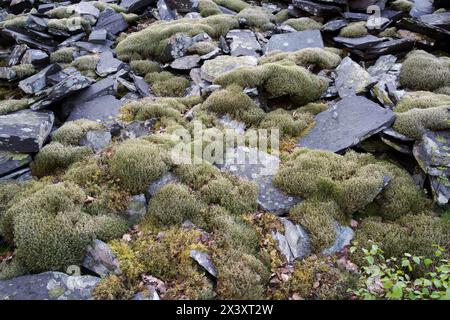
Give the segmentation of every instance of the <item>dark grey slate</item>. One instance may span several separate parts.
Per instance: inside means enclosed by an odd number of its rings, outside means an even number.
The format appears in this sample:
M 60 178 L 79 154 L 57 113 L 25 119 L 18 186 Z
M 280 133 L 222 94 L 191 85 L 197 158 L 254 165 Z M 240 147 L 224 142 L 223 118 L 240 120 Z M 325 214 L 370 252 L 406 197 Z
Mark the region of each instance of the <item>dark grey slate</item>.
M 98 75 L 103 77 L 116 72 L 122 68 L 124 67 L 124 62 L 118 59 L 114 58 L 114 57 L 111 51 L 105 51 L 100 54 L 100 59 L 98 63 L 96 68 L 96 72 Z
M 0 176 L 3 176 L 8 174 L 28 164 L 32 161 L 31 155 L 23 153 L 16 153 L 4 151 L 0 151 Z
M 137 91 L 142 97 L 146 97 L 150 96 L 149 86 L 147 82 L 141 77 L 133 74 L 131 74 L 131 78 L 132 78 Z
M 326 32 L 334 32 L 338 31 L 349 24 L 349 23 L 347 20 L 343 19 L 337 19 L 328 22 L 322 26 L 321 31 Z
M 262 49 L 261 46 L 257 40 L 253 31 L 249 30 L 234 29 L 229 31 L 226 36 L 226 38 L 230 43 L 229 48 L 230 46 L 230 52 L 232 56 L 254 56 L 259 57 L 260 53 Z
M 193 43 L 192 38 L 185 35 L 186 34 L 177 33 L 169 38 L 167 42 L 166 46 L 163 51 L 159 58 L 160 61 L 165 62 L 169 62 L 175 59 L 182 57 L 187 53 L 188 49 Z
M 96 274 L 101 277 L 105 277 L 111 274 L 122 274 L 119 266 L 119 262 L 107 244 L 100 240 L 94 239 L 91 244 L 88 245 L 86 249 L 85 255 L 83 259 L 82 266 Z
M 37 112 L 29 110 L 26 110 L 2 116 L 0 116 L 0 150 L 7 151 L 27 153 L 31 153 L 38 152 L 42 147 L 44 142 L 51 130 L 54 122 L 54 117 L 53 113 L 49 111 Z
M 96 130 L 92 130 L 94 131 L 88 131 L 85 136 L 81 139 L 80 144 L 81 146 L 85 146 L 90 148 L 93 152 L 97 152 L 101 150 L 107 146 L 111 143 L 111 133 L 108 131 Z
M 324 46 L 320 30 L 308 30 L 304 31 L 293 32 L 284 34 L 278 34 L 271 37 L 268 43 L 266 48 L 267 52 L 278 50 L 285 52 L 290 52 L 295 51 L 306 48 L 323 48 Z
M 0 79 L 3 80 L 12 80 L 16 79 L 17 75 L 15 71 L 9 67 L 0 67 Z
M 159 15 L 160 19 L 168 21 L 176 19 L 176 14 L 168 7 L 166 2 L 163 0 L 158 0 L 157 3 L 157 8 Z
M 47 64 L 49 60 L 49 55 L 45 52 L 41 50 L 35 49 L 30 49 L 26 51 L 22 57 L 21 62 L 21 64 L 32 64 L 36 66 L 41 66 Z
M 156 122 L 156 119 L 147 119 L 149 120 L 141 121 L 134 121 L 125 125 L 120 134 L 120 136 L 122 140 L 138 138 L 139 137 L 149 135 L 152 131 Z
M 147 188 L 145 192 L 145 196 L 147 201 L 148 202 L 160 188 L 168 184 L 178 182 L 178 178 L 171 172 L 168 172 L 163 175 L 157 180 L 151 183 Z
M 155 3 L 155 0 L 122 0 L 119 5 L 127 10 L 127 12 L 134 13 L 138 12 L 142 10 Z
M 331 5 L 313 1 L 297 0 L 293 0 L 292 2 L 295 7 L 307 12 L 313 15 L 324 17 L 327 16 L 339 16 L 342 12 L 343 10 L 338 6 Z
M 97 44 L 103 44 L 106 42 L 107 36 L 107 30 L 105 29 L 96 29 L 91 32 L 89 36 L 89 42 Z
M 355 38 L 339 37 L 341 36 L 335 37 L 333 39 L 336 43 L 341 44 L 349 48 L 354 49 L 359 49 L 361 50 L 366 49 L 374 45 L 382 42 L 386 40 L 385 38 L 381 38 L 371 35 L 367 35 L 367 36 Z
M 45 42 L 43 41 L 39 41 L 31 37 L 24 31 L 23 30 L 19 31 L 14 30 L 7 28 L 3 28 L 0 32 L 2 34 L 12 38 L 16 41 L 16 43 L 22 44 L 26 44 L 28 47 L 43 50 L 49 53 L 53 51 L 56 46 L 56 42 L 47 40 Z
M 198 0 L 165 0 L 165 1 L 167 5 L 170 9 L 175 11 L 175 10 L 180 13 L 187 13 L 198 10 L 198 6 L 199 2 Z
M 71 121 L 81 119 L 87 119 L 100 122 L 107 125 L 111 125 L 115 121 L 120 109 L 122 102 L 111 95 L 105 95 L 76 105 L 73 109 L 68 118 L 67 121 Z
M 9 10 L 14 14 L 19 14 L 23 12 L 23 11 L 27 9 L 31 9 L 33 6 L 34 1 L 32 0 L 11 0 L 9 4 Z
M 285 234 L 283 235 L 278 232 L 273 232 L 272 235 L 278 242 L 278 247 L 280 251 L 286 258 L 288 262 L 292 262 L 296 259 L 301 259 L 305 257 L 311 253 L 311 249 L 310 245 L 309 236 L 305 229 L 301 226 L 293 223 L 286 218 L 282 218 L 283 226 L 284 224 Z
M 335 85 L 338 91 L 339 97 L 353 96 L 362 93 L 366 92 L 367 87 L 373 82 L 371 77 L 368 72 L 357 63 L 353 61 L 350 57 L 347 57 L 342 60 L 340 64 L 336 69 L 337 77 L 335 81 Z
M 23 91 L 28 94 L 35 94 L 44 89 L 47 85 L 47 77 L 60 71 L 61 71 L 61 66 L 58 64 L 51 64 L 32 76 L 23 80 L 19 82 L 19 88 Z
M 22 45 L 15 45 L 13 48 L 13 49 L 6 62 L 6 66 L 9 67 L 13 66 L 18 64 L 23 55 L 29 47 L 24 44 L 20 44 Z
M 346 246 L 350 245 L 351 242 L 354 236 L 354 231 L 350 228 L 351 227 L 339 225 L 336 221 L 335 226 L 335 228 L 337 236 L 334 243 L 331 247 L 325 249 L 321 252 L 325 255 L 329 255 L 342 251 Z
M 214 277 L 218 276 L 217 275 L 217 271 L 210 258 L 209 254 L 201 252 L 197 250 L 191 250 L 190 253 L 190 257 L 194 260 L 211 275 Z
M 450 28 L 450 12 L 446 12 L 444 13 L 438 13 L 426 15 L 421 16 L 419 19 L 423 22 L 434 26 L 441 27 L 448 29 Z
M 264 210 L 279 215 L 285 214 L 292 207 L 300 201 L 300 199 L 287 195 L 274 185 L 272 179 L 278 169 L 280 160 L 277 156 L 266 153 L 253 148 L 239 146 L 234 149 L 231 148 L 226 151 L 226 156 L 223 162 L 215 165 L 223 171 L 247 180 L 255 182 L 259 188 L 257 201 L 259 206 Z
M 201 60 L 199 55 L 186 55 L 188 56 L 181 57 L 174 60 L 170 65 L 170 67 L 176 70 L 190 70 L 190 69 L 198 67 L 199 65 L 200 60 Z
M 298 141 L 298 146 L 314 149 L 328 150 L 334 152 L 340 152 L 359 143 L 374 134 L 388 127 L 393 123 L 395 116 L 391 110 L 383 108 L 366 98 L 358 96 L 353 96 L 344 98 L 335 105 L 327 110 L 320 113 L 315 117 L 315 126 L 303 137 Z
M 128 28 L 128 24 L 122 14 L 116 12 L 112 9 L 108 8 L 101 12 L 96 24 L 93 30 L 101 29 L 105 29 L 109 34 L 116 35 Z
M 59 272 L 47 272 L 39 274 L 22 276 L 8 280 L 0 280 L 0 300 L 88 300 L 93 299 L 92 294 L 92 289 L 99 283 L 100 278 L 91 276 L 72 276 Z
M 25 167 L 25 168 L 20 169 L 12 172 L 4 176 L 0 177 L 0 181 L 6 181 L 10 180 L 21 181 L 28 181 L 33 179 L 32 175 L 31 174 L 31 170 L 29 167 Z
M 25 27 L 28 29 L 31 29 L 35 31 L 45 32 L 47 30 L 48 26 L 48 20 L 42 17 L 40 17 L 33 15 L 29 14 L 27 18 L 25 23 Z
M 415 18 L 418 18 L 422 16 L 427 14 L 431 14 L 434 10 L 433 4 L 433 0 L 414 0 L 413 3 L 413 7 L 410 12 L 410 15 Z
M 349 8 L 352 10 L 357 10 L 366 11 L 366 9 L 370 6 L 375 5 L 379 7 L 382 11 L 384 9 L 386 4 L 387 0 L 348 0 Z

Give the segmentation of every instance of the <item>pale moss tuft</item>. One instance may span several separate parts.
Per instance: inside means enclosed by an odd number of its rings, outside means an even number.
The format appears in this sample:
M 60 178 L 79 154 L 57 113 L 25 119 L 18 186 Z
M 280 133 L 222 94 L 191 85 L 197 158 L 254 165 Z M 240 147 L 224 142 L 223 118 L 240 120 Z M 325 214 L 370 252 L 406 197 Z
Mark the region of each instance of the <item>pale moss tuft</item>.
M 4 115 L 25 109 L 29 106 L 31 100 L 27 99 L 23 98 L 24 99 L 12 99 L 0 101 L 0 115 Z
M 91 120 L 85 119 L 78 119 L 80 120 L 70 121 L 65 123 L 52 134 L 52 140 L 60 143 L 66 145 L 78 145 L 87 132 L 93 130 L 101 130 L 106 128 L 103 125 L 97 122 Z
M 73 55 L 76 51 L 76 49 L 72 47 L 64 47 L 66 48 L 62 48 L 55 51 L 50 54 L 50 62 L 53 63 L 71 63 L 74 59 Z
M 293 28 L 297 31 L 314 30 L 320 30 L 322 26 L 322 24 L 308 17 L 301 17 L 303 18 L 299 18 L 289 19 L 282 23 Z
M 354 22 L 341 29 L 339 35 L 343 37 L 353 38 L 362 37 L 368 34 L 368 32 L 365 26 L 366 22 L 364 21 L 360 21 L 362 22 Z

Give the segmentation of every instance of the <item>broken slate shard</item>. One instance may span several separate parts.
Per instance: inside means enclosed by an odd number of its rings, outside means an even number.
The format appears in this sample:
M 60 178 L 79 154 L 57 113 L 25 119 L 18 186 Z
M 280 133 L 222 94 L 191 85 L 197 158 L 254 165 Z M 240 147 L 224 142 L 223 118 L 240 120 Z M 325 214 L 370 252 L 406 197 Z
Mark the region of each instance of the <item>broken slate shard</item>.
M 205 61 L 201 68 L 201 75 L 204 80 L 211 82 L 213 82 L 215 78 L 225 73 L 241 67 L 251 67 L 257 65 L 257 61 L 256 57 L 250 56 L 233 57 L 231 56 L 219 56 L 211 60 Z
M 445 12 L 443 13 L 437 13 L 426 15 L 424 15 L 419 18 L 422 22 L 435 26 L 444 28 L 448 30 L 450 30 L 450 12 Z
M 47 85 L 47 77 L 60 71 L 61 71 L 61 66 L 58 64 L 51 64 L 32 76 L 23 80 L 19 82 L 19 88 L 23 91 L 28 94 L 35 94 L 40 91 L 44 89 Z
M 83 261 L 82 266 L 96 274 L 101 277 L 105 277 L 110 274 L 122 274 L 119 266 L 119 262 L 107 244 L 100 240 L 94 239 L 91 244 L 87 246 L 85 254 Z
M 46 64 L 49 60 L 49 58 L 48 54 L 41 50 L 35 49 L 30 49 L 26 51 L 22 57 L 21 62 L 21 64 L 32 64 L 36 66 L 42 65 L 40 66 L 42 66 Z
M 257 40 L 253 31 L 249 30 L 245 30 L 235 29 L 236 30 L 231 30 L 227 33 L 226 38 L 230 43 L 229 47 L 230 49 L 230 54 L 233 56 L 254 56 L 258 57 L 261 50 L 261 46 Z
M 155 0 L 122 0 L 119 5 L 128 11 L 126 12 L 133 13 L 137 12 L 147 7 L 155 2 Z
M 37 112 L 29 110 L 25 110 L 10 114 L 1 116 L 0 117 L 0 150 L 5 151 L 28 153 L 34 153 L 39 151 L 42 147 L 45 140 L 49 134 L 52 128 L 54 120 L 54 116 L 52 112 L 49 111 Z
M 116 35 L 128 28 L 128 24 L 122 14 L 116 12 L 112 9 L 108 8 L 101 12 L 96 24 L 93 30 L 106 30 L 109 34 Z
M 381 38 L 371 35 L 355 38 L 340 37 L 342 36 L 334 37 L 333 39 L 336 43 L 341 44 L 351 49 L 357 49 L 361 50 L 366 49 L 374 45 L 382 42 L 386 40 L 385 38 Z
M 92 290 L 100 280 L 100 278 L 87 275 L 82 276 L 76 275 L 70 276 L 60 272 L 46 272 L 41 274 L 27 275 L 18 277 L 8 280 L 0 280 L 0 300 L 88 300 L 93 299 Z
M 0 177 L 8 174 L 30 163 L 32 159 L 30 154 L 22 153 L 16 153 L 4 151 L 0 151 Z
M 414 18 L 418 18 L 424 15 L 431 14 L 434 10 L 433 4 L 433 0 L 414 0 L 413 3 L 413 7 L 410 12 L 410 16 Z
M 210 256 L 206 253 L 201 252 L 197 250 L 191 250 L 190 253 L 190 257 L 194 260 L 211 275 L 214 277 L 218 276 L 217 275 L 217 271 L 212 262 Z
M 335 85 L 338 91 L 340 97 L 354 96 L 360 93 L 364 93 L 369 85 L 372 81 L 371 77 L 368 72 L 357 63 L 353 61 L 350 57 L 346 57 L 341 61 L 340 65 L 336 68 L 337 76 L 335 81 Z
M 335 223 L 335 228 L 337 236 L 336 237 L 334 244 L 330 247 L 323 250 L 322 253 L 325 255 L 329 255 L 342 251 L 346 246 L 350 245 L 351 242 L 354 236 L 354 232 L 351 228 L 347 226 L 343 226 L 336 222 Z
M 288 52 L 297 51 L 301 49 L 308 48 L 323 48 L 324 46 L 320 30 L 308 30 L 304 31 L 293 32 L 284 34 L 278 34 L 271 37 L 267 45 L 266 50 L 268 52 L 279 50 L 279 51 Z
M 88 78 L 82 75 L 78 72 L 67 77 L 55 85 L 38 93 L 38 97 L 42 99 L 32 104 L 30 108 L 33 110 L 39 110 L 48 106 L 75 92 L 80 90 L 90 85 L 92 81 Z
M 100 96 L 89 101 L 84 102 L 75 106 L 69 116 L 67 121 L 72 121 L 80 119 L 86 119 L 94 121 L 100 122 L 106 125 L 110 125 L 115 122 L 117 116 L 122 105 L 122 102 L 111 95 Z
M 196 55 L 189 55 L 187 56 L 181 57 L 174 60 L 170 65 L 170 67 L 176 70 L 189 70 L 193 68 L 195 68 L 199 66 L 200 58 L 200 56 Z
M 129 226 L 137 225 L 145 216 L 147 212 L 147 202 L 144 194 L 140 194 L 138 195 L 134 195 L 129 198 L 127 208 L 125 213 L 125 217 L 127 221 Z
M 85 146 L 88 147 L 95 153 L 109 145 L 111 141 L 111 134 L 109 131 L 95 130 L 91 130 L 93 131 L 88 131 L 85 136 L 81 139 L 80 144 L 81 146 Z
M 335 105 L 327 110 L 320 113 L 315 117 L 315 126 L 303 137 L 298 141 L 298 146 L 335 152 L 341 152 L 348 148 L 356 145 L 365 139 L 388 127 L 393 123 L 395 116 L 391 110 L 383 108 L 364 97 L 358 96 L 353 96 L 344 98 Z
M 163 175 L 157 180 L 151 183 L 147 188 L 145 194 L 147 201 L 148 202 L 160 188 L 168 184 L 178 182 L 178 178 L 171 172 L 168 172 Z
M 259 186 L 258 197 L 258 205 L 264 210 L 279 215 L 287 213 L 291 207 L 298 203 L 300 199 L 296 197 L 288 196 L 274 185 L 272 179 L 277 172 L 280 160 L 277 156 L 269 154 L 254 148 L 240 147 L 227 149 L 224 163 L 216 163 L 216 166 L 223 171 L 239 177 L 249 181 L 255 182 Z
M 311 250 L 309 236 L 305 229 L 300 225 L 294 224 L 289 220 L 285 218 L 281 218 L 285 229 L 285 234 L 283 235 L 277 231 L 271 234 L 278 243 L 278 247 L 280 251 L 286 258 L 288 262 L 292 262 L 296 259 L 301 259 L 305 257 L 310 254 Z
M 309 0 L 311 1 L 299 0 L 293 0 L 292 2 L 295 7 L 309 13 L 313 15 L 324 17 L 329 16 L 333 17 L 334 16 L 340 16 L 343 10 L 338 6 L 333 5 L 329 4 L 320 3 L 319 1 Z
M 114 58 L 113 53 L 110 51 L 105 51 L 100 54 L 100 58 L 96 68 L 96 72 L 99 76 L 103 77 L 116 72 L 121 69 L 124 65 L 124 64 L 121 60 Z
M 422 140 L 416 142 L 413 148 L 413 154 L 423 171 L 429 175 L 433 194 L 438 204 L 443 205 L 448 204 L 450 197 L 450 157 L 449 153 L 450 137 L 450 131 L 446 130 L 447 131 L 428 131 L 423 135 Z

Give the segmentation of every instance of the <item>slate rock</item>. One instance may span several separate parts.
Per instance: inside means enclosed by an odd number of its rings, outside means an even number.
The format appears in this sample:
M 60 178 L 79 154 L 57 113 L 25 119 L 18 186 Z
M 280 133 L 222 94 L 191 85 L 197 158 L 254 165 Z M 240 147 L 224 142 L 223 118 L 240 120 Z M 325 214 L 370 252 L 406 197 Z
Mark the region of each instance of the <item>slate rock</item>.
M 147 212 L 147 204 L 146 199 L 144 194 L 138 194 L 140 195 L 135 195 L 131 196 L 128 202 L 127 209 L 125 213 L 125 217 L 128 221 L 128 225 L 131 226 L 138 224 L 145 216 Z
M 430 24 L 422 22 L 418 19 L 414 19 L 404 18 L 397 23 L 397 28 L 405 29 L 424 35 L 436 40 L 446 46 L 450 41 L 450 31 L 440 27 L 434 26 Z
M 435 26 L 444 28 L 448 30 L 450 30 L 450 12 L 446 12 L 444 13 L 439 13 L 424 15 L 419 18 L 419 20 L 425 23 Z
M 18 64 L 22 57 L 25 52 L 27 51 L 28 47 L 28 46 L 24 44 L 19 44 L 21 45 L 15 45 L 13 48 L 13 49 L 6 62 L 6 67 L 10 67 Z
M 61 99 L 90 85 L 92 82 L 90 79 L 78 73 L 69 76 L 60 82 L 53 86 L 38 93 L 38 97 L 43 99 L 38 101 L 31 105 L 31 110 L 38 110 L 44 108 Z
M 230 52 L 232 56 L 253 56 L 258 57 L 262 49 L 260 44 L 256 39 L 254 32 L 250 30 L 245 30 L 235 29 L 229 31 L 226 36 L 226 40 L 230 41 L 229 49 L 230 47 Z
M 190 257 L 195 261 L 212 276 L 215 277 L 217 276 L 217 271 L 211 260 L 210 256 L 206 253 L 201 252 L 197 250 L 191 250 L 190 253 Z
M 357 10 L 365 11 L 370 6 L 374 5 L 378 7 L 382 10 L 384 9 L 387 2 L 387 0 L 348 0 L 349 9 L 359 11 Z
M 360 93 L 364 93 L 372 80 L 368 72 L 357 63 L 353 61 L 350 57 L 346 57 L 341 61 L 340 65 L 336 68 L 337 76 L 335 81 L 335 85 L 338 91 L 340 97 L 352 96 Z
M 120 2 L 120 6 L 124 8 L 130 13 L 136 13 L 146 8 L 155 2 L 155 0 L 123 0 Z
M 85 146 L 90 148 L 94 153 L 100 151 L 111 143 L 111 133 L 107 131 L 97 130 L 91 130 L 93 131 L 88 131 L 85 136 L 81 139 L 80 144 L 81 146 Z
M 100 278 L 87 275 L 83 276 L 72 276 L 59 272 L 46 272 L 39 274 L 22 276 L 8 280 L 0 280 L 0 300 L 89 300 L 93 299 L 92 295 L 92 291 L 99 281 Z
M 25 168 L 14 171 L 4 176 L 0 177 L 0 181 L 7 181 L 11 180 L 20 181 L 26 181 L 33 180 L 33 178 L 31 174 L 31 170 L 29 167 L 25 167 Z
M 447 1 L 449 0 L 434 0 L 433 4 L 435 8 L 450 8 L 450 2 Z
M 120 134 L 122 140 L 128 139 L 132 139 L 137 138 L 143 136 L 149 135 L 152 131 L 156 122 L 156 119 L 147 119 L 149 120 L 141 121 L 134 121 L 125 125 Z
M 199 55 L 187 55 L 189 56 L 185 56 L 175 59 L 170 65 L 170 67 L 176 70 L 190 70 L 190 69 L 198 67 L 199 65 L 200 60 L 201 60 Z
M 170 9 L 175 11 L 175 10 L 180 13 L 187 13 L 198 10 L 198 6 L 199 2 L 198 0 L 165 0 L 165 1 L 167 5 Z
M 246 124 L 240 121 L 236 120 L 232 118 L 228 115 L 223 115 L 218 118 L 220 124 L 221 124 L 227 129 L 232 129 L 236 131 L 236 133 L 241 134 L 245 134 Z
M 168 62 L 178 58 L 183 57 L 187 53 L 188 49 L 193 43 L 192 38 L 184 34 L 178 33 L 169 38 L 167 41 L 166 46 L 163 51 L 159 58 L 160 62 Z
M 10 4 L 9 5 L 9 10 L 14 14 L 19 14 L 23 12 L 23 11 L 27 9 L 31 9 L 33 6 L 33 0 L 11 0 Z
M 35 94 L 44 89 L 47 85 L 47 77 L 60 71 L 61 71 L 61 66 L 58 64 L 51 64 L 32 76 L 25 79 L 19 82 L 19 88 L 23 91 L 28 94 Z
M 89 36 L 89 42 L 95 43 L 98 44 L 104 44 L 107 38 L 107 30 L 105 29 L 96 29 L 91 32 Z
M 24 153 L 14 153 L 12 152 L 0 151 L 0 177 L 8 174 L 28 164 L 32 161 L 31 155 Z
M 0 150 L 25 153 L 32 153 L 37 152 L 42 148 L 43 144 L 50 132 L 52 128 L 54 120 L 54 114 L 50 111 L 37 112 L 29 110 L 24 110 L 18 112 L 0 116 Z
M 340 37 L 342 36 L 334 37 L 333 39 L 336 43 L 341 44 L 347 47 L 347 48 L 363 50 L 380 43 L 386 40 L 383 38 L 381 38 L 371 35 L 355 38 Z
M 374 45 L 369 48 L 364 52 L 352 51 L 355 55 L 360 56 L 364 60 L 373 60 L 383 55 L 392 54 L 398 54 L 405 53 L 412 50 L 414 47 L 414 42 L 408 39 L 391 39 L 393 40 L 384 41 L 380 43 Z
M 292 222 L 286 218 L 282 218 L 283 226 L 284 224 L 285 234 L 283 235 L 277 232 L 273 233 L 274 238 L 278 240 L 279 248 L 280 252 L 285 256 L 288 262 L 292 262 L 297 259 L 301 259 L 305 257 L 311 253 L 311 250 L 309 236 L 305 229 L 301 226 Z
M 106 125 L 110 125 L 115 122 L 117 116 L 123 103 L 111 95 L 104 95 L 82 103 L 75 106 L 68 117 L 67 121 L 72 121 L 80 119 L 86 119 L 94 121 L 100 122 Z
M 124 67 L 124 63 L 120 60 L 115 58 L 114 57 L 111 51 L 105 51 L 100 54 L 100 59 L 98 63 L 96 68 L 96 72 L 98 75 L 103 77 L 116 72 L 122 68 Z
M 82 1 L 82 2 L 77 3 L 70 6 L 68 7 L 71 9 L 80 16 L 82 16 L 89 15 L 93 17 L 98 18 L 100 14 L 100 10 L 94 6 L 91 2 Z
M 107 276 L 110 274 L 122 274 L 119 266 L 119 262 L 107 244 L 100 240 L 94 239 L 91 244 L 88 245 L 83 259 L 82 266 L 87 269 L 93 272 L 102 278 Z
M 313 149 L 317 149 L 326 150 L 334 152 L 340 152 L 359 143 L 374 134 L 388 127 L 393 123 L 395 116 L 391 110 L 380 107 L 379 105 L 361 96 L 353 96 L 344 98 L 335 105 L 327 110 L 320 113 L 315 117 L 315 126 L 303 137 L 298 141 L 298 146 Z
M 40 41 L 32 37 L 24 30 L 15 30 L 8 28 L 3 28 L 0 33 L 6 36 L 15 39 L 16 43 L 25 44 L 31 48 L 43 50 L 49 53 L 53 52 L 57 44 L 56 42 L 48 39 L 44 41 Z
M 413 7 L 409 13 L 412 17 L 417 18 L 427 14 L 431 14 L 434 10 L 433 4 L 433 0 L 414 0 L 413 3 Z
M 101 12 L 96 24 L 93 30 L 106 30 L 109 34 L 116 35 L 123 31 L 124 31 L 128 28 L 128 24 L 122 14 L 115 12 L 112 8 L 107 8 Z
M 147 188 L 145 192 L 145 196 L 148 204 L 150 200 L 160 188 L 168 184 L 178 182 L 178 178 L 171 172 L 166 172 L 166 173 L 162 175 L 159 179 L 151 183 Z
M 334 243 L 331 247 L 325 249 L 321 252 L 325 255 L 329 255 L 334 254 L 343 250 L 346 246 L 350 245 L 351 242 L 355 234 L 353 230 L 349 227 L 340 225 L 336 222 L 335 224 L 335 228 L 337 236 Z
M 342 12 L 342 9 L 338 6 L 331 5 L 313 1 L 297 0 L 293 0 L 292 3 L 295 7 L 316 16 L 327 17 L 339 16 Z
M 431 183 L 431 188 L 436 201 L 440 206 L 449 203 L 450 195 L 450 157 L 448 152 L 450 141 L 450 131 L 446 130 L 444 131 L 428 131 L 423 135 L 421 140 L 414 143 L 413 152 L 415 158 L 424 172 L 429 175 Z
M 159 14 L 159 18 L 162 20 L 164 20 L 168 21 L 173 20 L 177 18 L 176 14 L 170 9 L 164 0 L 158 0 L 157 3 L 157 9 Z
M 47 64 L 49 60 L 49 55 L 45 52 L 41 50 L 35 49 L 28 49 L 24 54 L 21 60 L 21 64 L 32 64 L 36 66 L 43 65 Z
M 336 20 L 332 20 L 323 25 L 321 29 L 322 32 L 336 32 L 345 27 L 350 23 L 347 20 L 343 19 L 334 19 Z
M 201 75 L 204 80 L 211 82 L 213 82 L 215 78 L 225 73 L 241 67 L 251 67 L 257 65 L 257 60 L 255 57 L 251 56 L 231 57 L 233 56 L 219 56 L 211 60 L 205 61 L 201 68 Z
M 259 187 L 258 196 L 258 205 L 264 210 L 279 215 L 286 213 L 292 207 L 300 201 L 300 199 L 287 195 L 274 185 L 272 179 L 278 169 L 280 161 L 278 157 L 253 148 L 239 146 L 236 148 L 230 148 L 226 150 L 226 155 L 223 163 L 216 163 L 216 166 L 223 171 L 247 180 L 255 182 Z
M 26 29 L 34 31 L 45 32 L 47 31 L 48 27 L 48 20 L 45 18 L 30 14 L 27 17 L 25 24 Z
M 323 48 L 324 46 L 320 30 L 308 30 L 304 31 L 293 32 L 284 34 L 278 34 L 271 37 L 266 47 L 266 51 L 269 52 L 277 50 L 285 52 L 290 52 L 295 51 L 306 48 Z
M 137 293 L 132 299 L 133 300 L 145 301 L 146 300 L 160 300 L 160 298 L 156 290 L 153 286 L 148 286 L 147 290 L 146 291 Z

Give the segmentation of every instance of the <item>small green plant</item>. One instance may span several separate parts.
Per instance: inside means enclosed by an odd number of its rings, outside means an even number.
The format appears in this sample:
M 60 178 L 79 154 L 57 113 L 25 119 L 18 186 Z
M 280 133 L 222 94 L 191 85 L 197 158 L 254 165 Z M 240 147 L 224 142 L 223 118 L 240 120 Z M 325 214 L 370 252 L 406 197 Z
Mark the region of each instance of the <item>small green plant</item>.
M 359 248 L 357 241 L 354 244 L 350 249 L 351 253 L 361 249 L 364 254 L 367 265 L 362 266 L 358 289 L 355 290 L 349 289 L 357 298 L 368 300 L 380 299 L 397 300 L 401 299 L 408 300 L 450 300 L 450 265 L 449 260 L 441 258 L 445 250 L 442 247 L 435 245 L 436 250 L 433 258 L 412 255 L 405 252 L 401 258 L 393 258 L 385 259 L 384 252 L 377 244 L 372 244 L 371 249 Z M 414 270 L 418 268 L 423 268 L 427 270 L 422 277 L 414 277 Z

